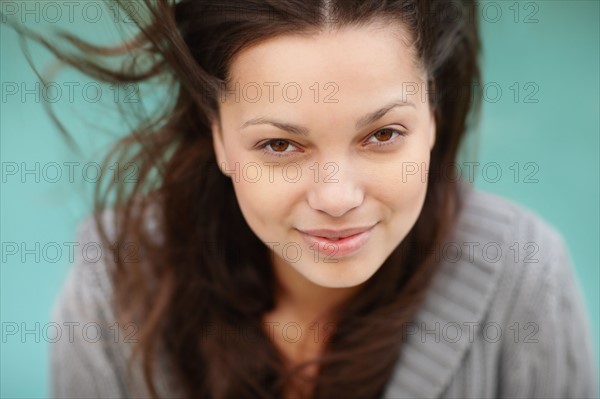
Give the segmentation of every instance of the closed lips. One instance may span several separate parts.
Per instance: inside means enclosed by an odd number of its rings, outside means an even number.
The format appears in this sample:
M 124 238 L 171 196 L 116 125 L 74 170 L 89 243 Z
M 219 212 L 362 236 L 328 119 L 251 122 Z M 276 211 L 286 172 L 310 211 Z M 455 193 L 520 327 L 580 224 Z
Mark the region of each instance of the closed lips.
M 298 229 L 302 232 L 316 237 L 320 237 L 325 238 L 331 240 L 337 240 L 359 234 L 369 230 L 375 225 L 373 225 L 362 227 L 349 228 L 341 230 L 325 229 Z

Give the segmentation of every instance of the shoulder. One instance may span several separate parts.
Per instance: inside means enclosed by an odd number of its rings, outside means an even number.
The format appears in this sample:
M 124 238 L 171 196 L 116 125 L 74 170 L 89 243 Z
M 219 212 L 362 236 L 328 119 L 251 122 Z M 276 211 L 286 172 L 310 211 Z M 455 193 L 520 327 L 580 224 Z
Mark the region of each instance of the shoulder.
M 438 250 L 442 268 L 455 274 L 461 271 L 465 274 L 481 274 L 481 288 L 485 287 L 490 297 L 501 285 L 503 292 L 531 288 L 523 284 L 523 279 L 532 279 L 531 283 L 540 289 L 550 289 L 550 282 L 574 273 L 565 240 L 557 228 L 536 212 L 505 197 L 478 189 L 466 184 L 460 186 L 460 210 L 452 234 L 443 242 Z M 545 280 L 548 284 L 540 285 Z
M 110 274 L 114 266 L 114 260 L 117 255 L 124 257 L 125 262 L 130 261 L 140 261 L 143 251 L 138 241 L 125 237 L 121 237 L 120 232 L 124 222 L 122 216 L 113 208 L 108 208 L 98 214 L 88 214 L 77 225 L 75 237 L 75 255 L 62 290 L 62 301 L 58 301 L 59 304 L 74 304 L 76 301 L 64 299 L 65 296 L 75 297 L 83 301 L 94 301 L 108 311 L 108 300 L 112 295 L 113 289 Z M 160 210 L 156 202 L 143 208 L 143 215 L 141 216 L 142 230 L 153 243 L 161 242 L 163 236 L 159 226 Z M 136 207 L 133 212 L 135 216 L 140 208 Z
M 118 323 L 113 304 L 113 285 L 111 277 L 114 255 L 110 247 L 119 244 L 117 231 L 120 221 L 114 209 L 107 209 L 96 217 L 92 214 L 85 217 L 77 226 L 75 244 L 75 256 L 58 295 L 53 304 L 50 318 L 53 323 L 66 330 L 57 341 L 52 343 L 50 349 L 50 360 L 53 372 L 51 377 L 52 391 L 55 397 L 74 395 L 80 397 L 122 397 L 132 393 L 128 390 L 144 389 L 139 374 L 135 374 L 133 385 L 129 386 L 125 378 L 127 363 L 137 339 L 138 325 L 132 322 L 123 326 Z M 156 217 L 148 214 L 147 225 L 148 229 L 156 229 Z M 97 222 L 100 222 L 106 237 L 102 235 Z
M 557 228 L 534 211 L 505 197 L 468 186 L 462 186 L 463 198 L 463 208 L 459 215 L 458 224 L 463 231 L 478 234 L 483 238 L 488 238 L 497 240 L 499 244 L 514 244 L 517 240 L 543 244 L 549 249 L 564 245 L 564 240 Z
M 557 227 L 534 211 L 505 197 L 467 186 L 463 190 L 463 205 L 456 224 L 455 238 L 469 254 L 467 261 L 473 261 L 505 278 L 509 276 L 522 278 L 543 273 L 546 278 L 572 273 L 568 249 L 564 238 Z
M 111 288 L 108 271 L 108 252 L 104 250 L 98 233 L 95 228 L 94 217 L 87 217 L 79 224 L 74 245 L 75 257 L 52 308 L 50 320 L 63 331 L 58 340 L 50 344 L 51 386 L 53 397 L 118 397 L 124 395 L 124 382 L 121 377 L 124 370 L 125 359 L 123 355 L 129 348 L 121 342 L 114 342 L 114 327 L 115 319 L 111 304 Z M 104 217 L 110 217 L 108 211 Z
M 462 205 L 453 233 L 433 251 L 440 268 L 414 321 L 407 327 L 405 344 L 386 397 L 443 397 L 444 389 L 452 397 L 592 397 L 596 390 L 591 333 L 579 286 L 563 238 L 557 229 L 533 211 L 506 198 L 464 185 L 460 187 Z
M 425 305 L 432 313 L 443 314 L 449 320 L 455 320 L 459 314 L 461 322 L 482 322 L 484 318 L 505 319 L 515 314 L 534 314 L 538 316 L 550 310 L 556 312 L 562 311 L 554 305 L 557 297 L 572 294 L 560 286 L 560 281 L 567 279 L 574 280 L 574 272 L 565 242 L 558 229 L 532 210 L 500 195 L 489 193 L 465 184 L 460 186 L 460 209 L 453 231 L 433 252 L 440 265 L 440 270 L 433 283 Z M 450 302 L 453 310 L 449 311 Z
M 509 314 L 513 312 L 540 312 L 544 302 L 549 306 L 561 293 L 560 281 L 568 278 L 574 280 L 575 273 L 564 238 L 557 228 L 534 211 L 507 198 L 473 188 L 465 188 L 463 207 L 457 222 L 454 238 L 462 245 L 464 253 L 459 267 L 468 268 L 470 263 L 476 264 L 481 268 L 487 271 L 496 283 L 488 288 L 495 291 L 488 306 L 493 307 L 492 312 Z
M 96 224 L 95 218 L 91 215 L 87 215 L 77 226 L 74 245 L 75 248 L 73 262 L 69 270 L 53 309 L 53 313 L 56 319 L 62 315 L 77 315 L 81 316 L 111 318 L 108 302 L 112 291 L 109 279 L 109 270 L 111 257 L 109 249 L 102 240 Z M 107 210 L 100 217 L 105 226 L 111 226 L 114 219 L 113 211 Z M 108 228 L 109 241 L 115 234 Z
M 501 335 L 490 343 L 483 327 L 483 342 L 498 351 L 500 396 L 528 396 L 533 392 L 534 396 L 581 397 L 592 397 L 597 391 L 593 353 L 594 349 L 589 317 L 575 268 L 565 241 L 558 229 L 532 210 L 500 196 L 471 188 L 465 196 L 464 208 L 459 219 L 458 235 L 463 240 L 478 237 L 479 249 L 474 255 L 475 261 L 496 275 L 495 283 L 489 287 L 491 294 L 480 324 Z M 460 267 L 469 268 L 464 261 Z

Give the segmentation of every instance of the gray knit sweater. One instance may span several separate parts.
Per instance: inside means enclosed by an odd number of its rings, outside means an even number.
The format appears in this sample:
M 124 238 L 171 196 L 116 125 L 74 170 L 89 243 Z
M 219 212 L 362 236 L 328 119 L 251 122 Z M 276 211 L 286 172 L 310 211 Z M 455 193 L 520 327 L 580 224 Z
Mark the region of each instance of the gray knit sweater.
M 503 198 L 473 189 L 468 191 L 466 206 L 461 214 L 454 237 L 434 251 L 442 266 L 414 323 L 406 325 L 407 340 L 385 392 L 384 398 L 598 398 L 598 377 L 588 316 L 568 252 L 559 233 L 533 213 Z M 143 388 L 140 369 L 135 369 L 133 386 L 126 387 L 125 368 L 133 343 L 127 341 L 135 338 L 135 326 L 130 326 L 131 335 L 115 335 L 114 318 L 109 305 L 111 290 L 104 263 L 97 260 L 92 244 L 85 257 L 80 255 L 70 273 L 52 313 L 52 320 L 62 326 L 71 326 L 72 334 L 63 334 L 60 340 L 50 345 L 51 373 L 51 393 L 55 397 L 100 398 L 147 397 L 149 393 Z M 175 384 L 169 382 L 169 370 L 162 368 L 156 382 L 163 397 L 181 396 Z M 80 227 L 77 238 L 81 249 L 89 242 L 101 242 L 94 232 L 92 220 L 88 218 Z

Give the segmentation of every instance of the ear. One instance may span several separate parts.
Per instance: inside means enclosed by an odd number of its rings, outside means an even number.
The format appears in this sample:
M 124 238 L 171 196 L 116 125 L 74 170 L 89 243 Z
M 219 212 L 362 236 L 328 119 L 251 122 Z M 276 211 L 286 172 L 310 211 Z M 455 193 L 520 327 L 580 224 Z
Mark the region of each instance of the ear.
M 220 120 L 216 117 L 212 119 L 211 125 L 211 129 L 213 141 L 213 148 L 215 153 L 215 157 L 218 165 L 222 173 L 227 176 L 226 170 L 230 170 L 227 163 L 223 141 L 223 137 Z
M 430 115 L 430 128 L 429 135 L 430 151 L 432 150 L 434 146 L 436 141 L 437 129 L 435 115 L 435 110 L 431 110 Z
M 437 87 L 435 79 L 430 80 L 432 81 L 426 80 L 429 90 L 425 93 L 427 93 L 427 102 L 429 103 L 430 115 L 430 126 L 429 137 L 430 151 L 432 150 L 435 144 L 436 140 L 437 132 L 436 119 L 437 109 L 436 111 L 437 105 L 432 106 L 431 103 L 437 104 L 437 101 L 432 101 L 428 96 L 433 95 L 435 100 L 437 95 L 436 91 Z

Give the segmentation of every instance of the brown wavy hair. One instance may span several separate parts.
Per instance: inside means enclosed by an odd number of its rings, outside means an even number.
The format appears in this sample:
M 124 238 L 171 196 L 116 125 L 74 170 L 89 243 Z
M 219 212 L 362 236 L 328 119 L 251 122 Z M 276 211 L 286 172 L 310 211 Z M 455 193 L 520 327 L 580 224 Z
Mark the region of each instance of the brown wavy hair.
M 113 227 L 117 242 L 135 242 L 141 250 L 140 262 L 127 261 L 122 251 L 116 254 L 110 273 L 114 289 L 114 310 L 122 325 L 134 319 L 140 328 L 133 358 L 141 356 L 144 381 L 153 398 L 158 396 L 155 381 L 158 349 L 163 350 L 166 367 L 188 398 L 281 398 L 285 386 L 299 376 L 304 367 L 316 362 L 320 369 L 313 381 L 312 398 L 376 398 L 382 395 L 397 362 L 404 340 L 402 326 L 413 320 L 438 266 L 433 257 L 433 248 L 451 233 L 461 206 L 459 183 L 438 172 L 455 161 L 471 115 L 478 115 L 480 92 L 472 89 L 474 81 L 480 81 L 479 58 L 480 46 L 474 2 L 414 0 L 244 0 L 183 0 L 176 3 L 165 0 L 144 1 L 145 14 L 136 15 L 137 35 L 113 48 L 93 45 L 65 32 L 59 36 L 77 48 L 78 52 L 63 51 L 45 36 L 17 28 L 49 49 L 63 62 L 100 81 L 117 84 L 146 82 L 159 77 L 168 87 L 164 110 L 153 117 L 143 117 L 132 132 L 117 142 L 105 159 L 104 166 L 116 158 L 122 166 L 133 161 L 140 172 L 134 186 L 110 180 L 106 187 L 96 186 L 93 211 L 103 242 L 110 242 L 101 215 L 106 208 L 115 209 L 116 223 Z M 261 316 L 275 307 L 270 251 L 249 228 L 235 198 L 231 180 L 218 171 L 209 122 L 218 115 L 220 91 L 228 78 L 228 68 L 233 56 L 248 46 L 274 36 L 295 33 L 318 34 L 323 28 L 360 26 L 376 19 L 403 25 L 412 33 L 414 47 L 425 71 L 437 128 L 424 207 L 412 230 L 356 295 L 335 308 L 339 318 L 321 356 L 291 369 L 284 368 L 284 360 L 261 326 Z M 109 68 L 99 60 L 119 55 L 128 57 L 119 68 Z M 221 332 L 242 330 L 247 338 Z M 153 229 L 147 229 L 150 216 L 155 222 Z M 207 328 L 222 333 L 206 334 Z M 108 204 L 112 191 L 116 200 Z M 117 1 L 125 9 L 127 1 Z

